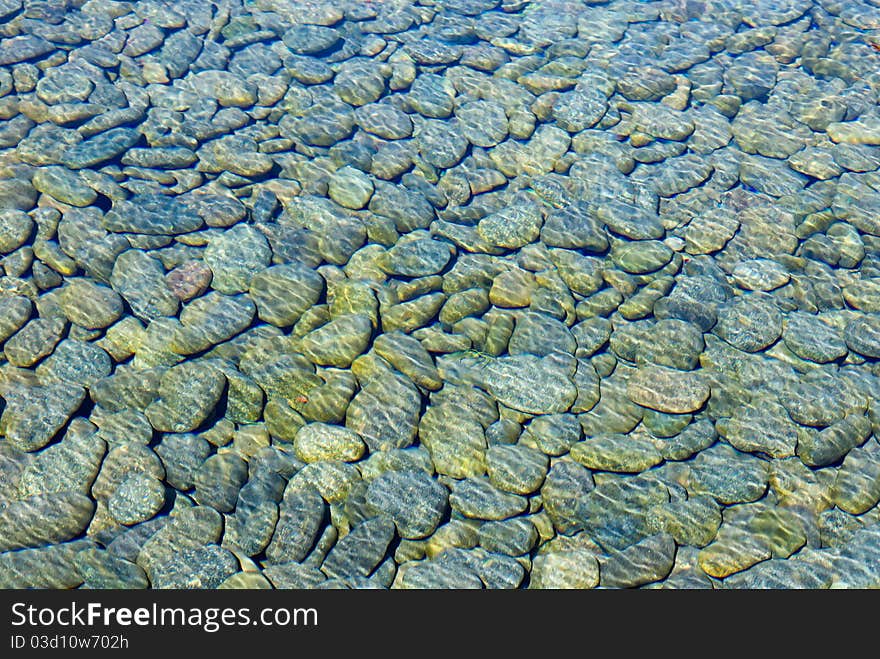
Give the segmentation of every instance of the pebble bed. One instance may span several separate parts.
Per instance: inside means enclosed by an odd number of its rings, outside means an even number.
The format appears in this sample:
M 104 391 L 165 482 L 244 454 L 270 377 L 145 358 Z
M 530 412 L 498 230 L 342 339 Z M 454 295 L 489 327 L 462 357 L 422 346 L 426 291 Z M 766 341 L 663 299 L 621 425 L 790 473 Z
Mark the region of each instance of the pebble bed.
M 139 0 L 0 0 L 0 588 L 860 588 L 880 585 L 880 52 L 880 9 L 873 0 L 333 0 Z

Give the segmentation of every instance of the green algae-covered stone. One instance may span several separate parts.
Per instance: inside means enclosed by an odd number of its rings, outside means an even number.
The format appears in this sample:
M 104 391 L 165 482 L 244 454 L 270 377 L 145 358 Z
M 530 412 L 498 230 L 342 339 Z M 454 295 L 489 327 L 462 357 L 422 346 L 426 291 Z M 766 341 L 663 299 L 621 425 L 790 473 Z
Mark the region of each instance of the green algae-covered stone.
M 593 470 L 629 473 L 638 473 L 646 470 L 662 462 L 662 457 L 649 439 L 618 434 L 605 434 L 593 436 L 572 446 L 570 452 L 572 458 L 587 467 Z
M 154 428 L 164 432 L 189 432 L 198 428 L 213 411 L 221 396 L 226 385 L 226 380 L 220 371 L 203 363 L 193 361 L 180 364 L 171 368 L 162 376 L 158 391 L 159 399 L 146 406 L 145 414 Z

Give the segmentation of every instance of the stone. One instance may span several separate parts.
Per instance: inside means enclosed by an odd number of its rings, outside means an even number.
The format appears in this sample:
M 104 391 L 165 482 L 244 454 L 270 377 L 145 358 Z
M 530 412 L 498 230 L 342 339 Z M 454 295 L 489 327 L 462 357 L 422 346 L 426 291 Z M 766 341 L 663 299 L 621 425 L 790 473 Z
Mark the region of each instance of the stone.
M 360 459 L 366 449 L 363 441 L 356 433 L 344 427 L 322 423 L 309 423 L 299 429 L 294 440 L 294 450 L 297 456 L 304 462 L 309 463 L 324 460 L 339 460 L 345 462 L 354 462 Z
M 850 414 L 843 419 L 819 431 L 804 432 L 800 435 L 797 447 L 797 454 L 806 465 L 813 467 L 819 467 L 831 465 L 847 455 L 851 450 L 864 443 L 871 431 L 871 425 L 867 418 L 860 414 Z
M 42 448 L 50 442 L 80 406 L 85 397 L 85 390 L 81 387 L 65 383 L 56 383 L 43 386 L 35 386 L 23 387 L 17 391 L 3 393 L 6 404 L 0 422 L 9 444 L 22 451 L 31 452 Z
M 531 494 L 537 491 L 543 483 L 549 467 L 549 460 L 547 456 L 536 450 L 525 446 L 516 445 L 512 446 L 490 446 L 486 453 L 486 460 L 487 470 L 490 482 L 496 487 L 507 492 L 523 495 Z
M 110 356 L 101 348 L 91 343 L 74 339 L 65 339 L 57 345 L 52 355 L 48 357 L 37 367 L 36 372 L 41 382 L 48 384 L 55 383 L 72 384 L 89 387 L 110 374 L 112 370 L 112 362 Z
M 416 385 L 432 391 L 442 388 L 443 382 L 431 356 L 420 341 L 407 334 L 395 331 L 382 334 L 376 337 L 373 343 L 373 349 L 396 369 L 411 379 Z
M 647 514 L 648 525 L 653 531 L 669 533 L 677 544 L 703 547 L 709 544 L 715 537 L 722 522 L 721 508 L 711 496 L 697 495 L 682 501 L 674 501 L 651 508 Z
M 122 299 L 112 288 L 98 284 L 86 278 L 68 278 L 66 285 L 63 289 L 59 304 L 63 312 L 71 322 L 87 329 L 102 329 L 108 327 L 117 321 L 122 315 L 124 310 Z
M 448 243 L 427 238 L 417 239 L 410 240 L 401 240 L 385 253 L 382 263 L 383 270 L 392 275 L 400 275 L 408 277 L 419 277 L 437 274 L 443 270 L 452 257 L 452 251 Z
M 274 564 L 281 564 L 287 561 L 302 561 L 308 554 L 312 548 L 323 524 L 325 512 L 325 504 L 319 493 L 313 487 L 296 490 L 288 486 L 279 508 L 278 519 L 271 541 L 266 549 L 267 560 Z
M 110 282 L 113 289 L 128 302 L 136 316 L 149 320 L 164 316 L 174 316 L 179 308 L 179 301 L 166 284 L 164 269 L 159 261 L 138 250 L 128 250 L 118 256 L 114 265 Z
M 0 552 L 55 544 L 67 541 L 77 536 L 85 529 L 92 517 L 95 507 L 94 501 L 81 494 L 71 493 L 57 493 L 40 495 L 11 502 L 0 511 L 0 538 Z
M 58 318 L 35 318 L 26 323 L 17 333 L 7 340 L 4 346 L 4 355 L 11 365 L 21 367 L 28 367 L 32 366 L 51 353 L 60 340 L 66 326 L 65 320 Z
M 247 291 L 254 276 L 269 266 L 271 258 L 271 250 L 265 236 L 253 227 L 239 224 L 233 227 L 210 241 L 204 255 L 205 261 L 211 268 L 213 275 L 211 284 L 214 289 L 224 294 L 233 294 Z
M 333 320 L 303 337 L 300 345 L 304 354 L 315 363 L 324 366 L 334 366 L 338 368 L 348 368 L 354 360 L 365 351 L 369 345 L 373 330 L 372 323 L 368 317 L 362 314 L 347 314 Z
M 600 572 L 600 582 L 603 587 L 624 588 L 631 588 L 660 580 L 666 577 L 672 569 L 675 560 L 676 546 L 673 537 L 667 533 L 661 533 L 647 538 L 610 556 L 601 563 Z
M 81 177 L 74 171 L 58 166 L 47 166 L 39 169 L 34 175 L 32 182 L 35 189 L 54 198 L 59 201 L 73 206 L 84 207 L 91 205 L 97 198 L 97 193 L 83 181 Z
M 324 279 L 316 272 L 298 264 L 292 263 L 272 266 L 254 274 L 250 281 L 249 294 L 257 306 L 257 314 L 262 320 L 278 327 L 292 326 L 309 309 L 317 303 L 324 289 Z
M 130 128 L 118 127 L 105 131 L 71 146 L 65 150 L 61 158 L 61 164 L 70 169 L 79 170 L 92 167 L 113 160 L 138 143 L 142 138 L 142 133 Z M 131 207 L 125 205 L 120 210 L 124 215 L 129 215 Z M 144 219 L 130 220 L 136 227 L 138 222 L 148 222 Z
M 144 411 L 153 428 L 165 432 L 189 432 L 198 428 L 210 415 L 219 401 L 226 385 L 226 379 L 220 371 L 202 362 L 193 361 L 180 364 L 169 369 L 162 376 L 158 390 L 159 398 L 148 405 Z
M 33 233 L 35 225 L 30 216 L 18 209 L 2 208 L 0 212 L 0 253 L 7 254 L 13 252 L 26 243 Z
M 564 412 L 569 409 L 577 396 L 576 386 L 567 373 L 548 358 L 543 359 L 530 355 L 517 355 L 495 359 L 484 368 L 490 393 L 505 405 L 529 414 L 551 414 Z
M 167 561 L 155 566 L 149 573 L 151 582 L 154 588 L 165 589 L 215 589 L 228 578 L 238 571 L 238 561 L 231 552 L 216 545 L 205 545 L 207 546 L 186 549 L 176 554 Z
M 717 444 L 698 453 L 691 467 L 691 482 L 694 492 L 706 494 L 713 497 L 718 502 L 725 505 L 754 501 L 760 498 L 766 491 L 769 479 L 769 463 L 759 458 L 740 452 L 725 444 Z
M 533 523 L 528 518 L 513 518 L 508 520 L 486 522 L 481 525 L 478 532 L 478 538 L 480 546 L 491 552 L 496 552 L 510 556 L 521 556 L 528 553 L 535 545 L 538 539 L 538 532 Z
M 660 366 L 644 366 L 636 371 L 627 381 L 627 393 L 631 400 L 640 405 L 663 412 L 679 414 L 696 411 L 701 408 L 709 397 L 710 391 L 709 387 L 698 373 L 685 372 Z
M 165 487 L 162 482 L 144 473 L 134 472 L 129 472 L 114 490 L 107 502 L 109 512 L 118 523 L 129 526 L 149 520 L 157 514 L 165 504 Z
M 386 450 L 393 448 L 404 448 L 412 443 L 416 436 L 420 414 L 421 397 L 414 385 L 405 376 L 393 376 L 370 380 L 352 399 L 345 416 L 345 426 L 361 436 L 371 451 Z
M 723 339 L 738 349 L 747 352 L 756 352 L 773 344 L 782 334 L 782 315 L 774 299 L 768 293 L 756 292 L 734 298 L 731 302 L 719 309 L 718 314 L 719 319 L 714 331 Z
M 395 533 L 395 526 L 388 517 L 378 516 L 360 523 L 356 526 L 330 550 L 322 565 L 322 571 L 332 577 L 368 577 L 383 560 Z
M 491 245 L 509 249 L 515 249 L 520 248 L 534 241 L 539 237 L 543 219 L 539 207 L 533 201 L 511 205 L 483 219 L 478 223 L 477 228 L 479 235 Z
M 736 409 L 733 416 L 724 426 L 723 434 L 729 443 L 740 451 L 766 454 L 774 458 L 793 457 L 798 440 L 797 426 L 792 422 L 783 406 L 774 401 L 762 401 L 758 404 L 752 403 Z
M 366 493 L 366 503 L 376 514 L 388 516 L 394 523 L 398 533 L 402 538 L 417 539 L 429 537 L 438 527 L 448 508 L 448 491 L 428 474 L 422 471 L 405 471 L 387 471 L 379 476 L 369 484 Z
M 818 363 L 826 363 L 834 361 L 846 355 L 848 351 L 843 332 L 840 328 L 825 320 L 821 315 L 815 315 L 802 312 L 793 312 L 784 316 L 783 325 L 783 341 L 786 347 L 799 357 Z
M 592 589 L 599 585 L 600 577 L 599 563 L 596 557 L 587 550 L 583 549 L 573 549 L 565 551 L 556 551 L 539 554 L 533 561 L 531 574 L 530 589 Z
M 488 479 L 480 478 L 467 478 L 455 483 L 449 498 L 449 503 L 452 508 L 466 517 L 471 518 L 489 520 L 503 520 L 522 513 L 527 508 L 527 500 L 521 496 L 501 491 L 491 484 Z
M 870 358 L 880 358 L 880 314 L 866 314 L 855 317 L 845 327 L 843 337 L 847 347 L 855 352 Z
M 662 457 L 649 439 L 619 434 L 602 434 L 593 436 L 571 446 L 570 453 L 572 459 L 593 470 L 629 473 L 640 473 L 662 462 Z

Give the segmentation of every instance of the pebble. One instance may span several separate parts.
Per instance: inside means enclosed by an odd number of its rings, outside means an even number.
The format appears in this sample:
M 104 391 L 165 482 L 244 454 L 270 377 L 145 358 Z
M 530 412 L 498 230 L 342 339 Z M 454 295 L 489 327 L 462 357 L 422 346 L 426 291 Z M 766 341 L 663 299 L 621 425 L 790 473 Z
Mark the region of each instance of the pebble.
M 880 356 L 879 127 L 870 86 L 872 50 L 859 37 L 880 26 L 876 12 L 856 3 L 789 1 L 713 13 L 691 5 L 448 0 L 443 3 L 289 3 L 266 0 L 212 13 L 193 4 L 0 2 L 0 231 L 0 435 L 1 532 L 0 585 L 19 588 L 271 587 L 370 588 L 867 587 L 877 584 L 876 364 Z

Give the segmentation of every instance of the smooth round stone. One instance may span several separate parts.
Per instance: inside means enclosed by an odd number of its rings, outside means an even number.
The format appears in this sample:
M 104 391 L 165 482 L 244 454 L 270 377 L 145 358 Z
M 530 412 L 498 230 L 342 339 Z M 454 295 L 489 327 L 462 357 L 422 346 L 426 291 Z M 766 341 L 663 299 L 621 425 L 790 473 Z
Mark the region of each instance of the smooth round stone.
M 616 588 L 632 588 L 664 579 L 671 571 L 675 562 L 676 544 L 673 536 L 667 533 L 661 533 L 649 537 L 618 552 L 613 553 L 601 563 L 600 573 L 602 586 Z
M 247 291 L 254 276 L 269 266 L 272 256 L 272 252 L 266 237 L 258 230 L 251 225 L 239 224 L 212 238 L 204 253 L 205 262 L 210 266 L 213 273 L 212 287 L 221 293 L 232 294 Z
M 561 94 L 553 105 L 551 115 L 559 127 L 571 133 L 578 133 L 597 124 L 605 114 L 608 108 L 607 99 L 601 91 L 595 88 L 589 88 L 582 90 L 575 90 Z
M 92 188 L 85 184 L 80 176 L 75 172 L 59 166 L 40 167 L 35 173 L 32 181 L 35 188 L 39 191 L 50 196 L 59 201 L 76 207 L 87 207 L 97 199 L 97 194 Z
M 543 453 L 550 456 L 558 456 L 567 453 L 572 445 L 580 439 L 581 433 L 581 427 L 575 414 L 549 414 L 534 417 L 522 433 L 522 443 L 536 448 Z
M 611 199 L 599 204 L 595 210 L 596 217 L 607 225 L 608 229 L 614 233 L 635 241 L 652 240 L 663 238 L 665 231 L 658 215 L 641 207 L 619 199 Z
M 504 208 L 480 220 L 477 226 L 477 231 L 482 238 L 492 245 L 509 249 L 518 249 L 538 239 L 543 221 L 541 210 L 535 202 L 519 202 Z
M 371 178 L 355 167 L 346 166 L 336 171 L 330 178 L 328 192 L 330 198 L 343 207 L 357 210 L 366 207 L 370 200 L 374 191 L 374 186 Z
M 764 259 L 751 259 L 737 264 L 732 273 L 733 279 L 737 286 L 743 289 L 753 291 L 769 291 L 774 290 L 786 284 L 790 279 L 790 274 L 784 267 L 775 261 Z
M 493 486 L 486 478 L 467 478 L 462 480 L 455 482 L 449 500 L 451 507 L 466 517 L 474 519 L 493 520 L 501 520 L 511 518 L 525 511 L 527 507 L 527 498 L 504 492 Z
M 586 549 L 569 549 L 571 550 L 549 552 L 540 554 L 533 559 L 532 568 L 530 575 L 530 589 L 574 589 L 581 590 L 594 588 L 599 585 L 600 576 L 599 563 L 595 555 Z
M 89 168 L 115 158 L 137 144 L 142 138 L 142 134 L 134 129 L 122 127 L 118 127 L 106 131 L 71 146 L 63 152 L 61 164 L 72 169 L 80 169 Z
M 0 512 L 0 551 L 5 552 L 60 543 L 70 540 L 83 532 L 94 514 L 95 504 L 89 497 L 74 492 L 64 492 L 29 497 L 11 502 Z
M 102 329 L 108 327 L 114 323 L 122 316 L 124 309 L 122 298 L 112 288 L 98 284 L 88 279 L 82 277 L 67 279 L 67 285 L 63 288 L 59 301 L 59 305 L 64 313 L 71 322 L 87 329 Z
M 202 463 L 194 477 L 195 489 L 194 499 L 201 505 L 208 506 L 220 512 L 230 512 L 234 510 L 240 489 L 248 479 L 248 468 L 247 463 L 234 453 L 223 453 L 213 455 Z
M 209 442 L 203 438 L 193 434 L 165 434 L 160 443 L 155 450 L 162 462 L 166 475 L 166 482 L 176 489 L 183 491 L 193 489 L 195 482 L 195 476 L 200 466 L 211 455 L 211 447 Z
M 355 123 L 355 115 L 351 106 L 343 102 L 323 101 L 304 111 L 300 117 L 292 118 L 288 121 L 286 116 L 279 124 L 282 136 L 301 141 L 314 146 L 331 146 L 350 136 L 354 129 Z
M 481 525 L 478 532 L 479 545 L 489 551 L 504 554 L 510 556 L 521 556 L 530 552 L 535 546 L 538 540 L 538 532 L 533 522 L 526 518 L 514 518 L 509 520 L 487 522 Z
M 152 518 L 161 510 L 165 503 L 165 486 L 161 481 L 147 474 L 140 472 L 129 472 L 118 485 L 107 501 L 109 511 L 113 518 L 121 524 L 129 526 L 143 522 Z
M 435 274 L 441 272 L 449 262 L 452 257 L 452 251 L 448 243 L 441 241 L 425 238 L 398 242 L 385 254 L 382 267 L 388 274 L 412 277 L 421 277 Z
M 714 330 L 716 334 L 736 348 L 748 352 L 757 352 L 773 344 L 782 334 L 782 315 L 773 297 L 764 292 L 756 292 L 737 297 L 718 310 L 718 321 Z
M 733 417 L 725 424 L 724 435 L 728 442 L 740 451 L 767 454 L 775 459 L 794 456 L 798 438 L 797 426 L 792 422 L 783 406 L 773 401 L 763 401 L 737 408 Z
M 168 288 L 180 301 L 187 301 L 200 296 L 206 292 L 212 282 L 213 274 L 209 266 L 202 261 L 190 260 L 174 268 L 166 275 L 165 281 Z
M 601 253 L 608 249 L 609 243 L 600 221 L 592 213 L 589 205 L 584 202 L 577 201 L 561 208 L 552 210 L 548 215 L 541 230 L 541 239 L 547 246 L 571 249 L 582 249 L 588 252 Z
M 157 565 L 148 572 L 152 586 L 161 589 L 215 589 L 239 571 L 239 562 L 234 553 L 215 544 L 209 544 L 192 548 L 187 548 L 172 555 L 168 560 Z
M 83 71 L 72 68 L 57 67 L 49 69 L 46 75 L 37 82 L 36 89 L 36 95 L 41 100 L 51 105 L 55 104 L 84 102 L 94 89 L 94 84 Z
M 453 97 L 453 92 L 444 78 L 436 74 L 426 73 L 417 77 L 411 86 L 407 96 L 407 100 L 412 109 L 427 118 L 445 119 L 451 116 L 454 108 Z
M 415 139 L 422 157 L 428 163 L 442 169 L 449 169 L 458 164 L 466 154 L 468 147 L 468 142 L 462 134 L 457 123 L 453 121 L 444 121 L 426 120 L 419 123 Z
M 704 493 L 712 497 L 721 504 L 727 505 L 754 501 L 763 496 L 768 484 L 770 467 L 769 462 L 745 453 L 739 452 L 725 443 L 719 443 L 699 453 L 692 464 L 691 475 L 694 492 Z
M 257 307 L 257 313 L 260 319 L 278 327 L 288 327 L 297 322 L 302 315 L 317 303 L 324 289 L 324 280 L 318 273 L 297 263 L 272 266 L 261 271 L 252 277 L 249 290 L 250 295 Z
M 875 359 L 880 358 L 880 314 L 871 313 L 856 318 L 849 322 L 844 331 L 844 340 L 849 349 L 866 357 Z
M 294 26 L 284 33 L 282 39 L 285 45 L 293 52 L 302 55 L 312 55 L 325 52 L 337 45 L 341 37 L 338 31 L 327 26 L 303 24 Z
M 645 366 L 637 370 L 627 381 L 627 394 L 632 401 L 642 406 L 662 412 L 679 414 L 698 411 L 710 396 L 710 388 L 697 372 L 688 372 L 657 366 Z
M 663 458 L 648 438 L 630 436 L 622 434 L 600 434 L 574 444 L 570 451 L 571 458 L 592 470 L 628 473 L 640 473 L 662 462 Z
M 498 103 L 491 101 L 472 101 L 463 104 L 455 110 L 455 114 L 458 119 L 461 131 L 467 141 L 476 146 L 487 148 L 495 146 L 507 137 L 508 129 L 507 117 L 503 107 Z
M 652 241 L 637 241 L 620 243 L 612 249 L 612 259 L 616 265 L 626 272 L 633 274 L 644 274 L 656 271 L 670 262 L 674 252 L 662 242 L 650 240 Z
M 750 52 L 735 58 L 732 65 L 728 68 L 725 74 L 725 82 L 733 88 L 738 96 L 744 100 L 760 99 L 773 89 L 776 83 L 779 65 L 771 55 L 757 52 Z
M 64 333 L 66 324 L 63 318 L 35 318 L 30 321 L 17 333 L 7 341 L 4 347 L 4 355 L 11 365 L 22 367 L 31 367 L 52 352 Z
M 202 218 L 172 197 L 156 194 L 134 195 L 127 200 L 120 200 L 115 202 L 112 209 L 104 215 L 102 222 L 105 229 L 112 232 L 162 236 L 182 234 L 197 230 L 202 227 Z
M 52 355 L 46 358 L 36 369 L 37 374 L 44 383 L 55 382 L 77 384 L 88 388 L 101 379 L 109 375 L 112 369 L 112 362 L 109 355 L 102 349 L 95 344 L 74 339 L 65 339 L 57 345 Z
M 838 327 L 828 322 L 823 322 L 823 317 L 803 312 L 791 312 L 784 317 L 783 342 L 794 353 L 803 359 L 819 363 L 826 363 L 834 361 L 846 355 L 848 350 L 843 331 Z
M 448 509 L 448 490 L 424 471 L 386 471 L 371 482 L 366 491 L 366 504 L 378 513 L 389 516 L 394 523 L 400 536 L 409 539 L 419 539 L 428 537 L 437 529 Z
M 0 254 L 9 254 L 25 244 L 32 235 L 35 225 L 31 217 L 21 210 L 13 209 L 0 209 Z
M 549 465 L 549 458 L 544 454 L 532 448 L 517 445 L 511 446 L 498 445 L 490 447 L 486 453 L 486 463 L 490 482 L 499 489 L 517 494 L 528 495 L 538 490 L 544 482 Z
M 340 70 L 334 78 L 333 89 L 342 100 L 355 107 L 373 103 L 381 97 L 385 90 L 385 80 L 374 67 L 360 65 Z
M 868 418 L 859 414 L 853 414 L 819 431 L 812 431 L 802 434 L 799 438 L 797 449 L 797 453 L 805 465 L 812 467 L 822 467 L 830 465 L 844 458 L 850 451 L 864 443 L 871 433 L 871 423 Z
M 805 426 L 826 427 L 844 418 L 847 413 L 853 411 L 853 403 L 864 405 L 863 401 L 853 401 L 849 400 L 838 379 L 825 373 L 825 377 L 804 377 L 797 381 L 789 383 L 780 397 L 792 420 Z
M 338 426 L 321 423 L 311 423 L 305 425 L 298 431 L 294 440 L 294 450 L 297 456 L 306 463 L 316 462 L 323 460 L 337 460 L 345 462 L 355 462 L 364 454 L 366 447 L 358 434 L 342 426 Z
M 532 414 L 552 414 L 566 412 L 577 398 L 577 387 L 562 368 L 547 359 L 543 360 L 532 355 L 517 355 L 495 359 L 483 369 L 490 393 L 500 402 L 515 409 Z
M 364 314 L 348 314 L 335 319 L 306 335 L 301 341 L 300 347 L 303 353 L 316 364 L 324 366 L 334 366 L 338 368 L 348 368 L 357 357 L 367 350 L 373 329 L 371 320 Z
M 30 318 L 32 311 L 32 304 L 30 300 L 23 296 L 15 295 L 6 297 L 0 298 L 0 345 L 21 329 Z
M 226 378 L 213 367 L 196 361 L 184 362 L 169 369 L 162 375 L 159 387 L 159 398 L 146 407 L 145 413 L 154 429 L 165 432 L 191 432 L 200 426 L 211 413 L 219 401 L 226 387 Z
M 649 509 L 646 515 L 649 526 L 654 531 L 670 533 L 678 544 L 702 547 L 710 543 L 715 537 L 722 520 L 720 506 L 710 497 L 698 494 L 683 501 L 672 501 Z
M 365 131 L 387 140 L 396 140 L 408 138 L 412 135 L 413 129 L 412 121 L 408 115 L 389 103 L 371 103 L 355 108 L 355 118 L 358 125 Z
M 284 59 L 284 66 L 287 72 L 295 79 L 303 84 L 312 85 L 316 85 L 326 82 L 332 78 L 334 74 L 332 68 L 322 60 L 315 57 L 293 55 Z
M 616 81 L 618 91 L 626 98 L 632 101 L 656 101 L 674 91 L 677 86 L 675 77 L 662 69 L 649 65 L 630 68 L 622 75 Z

